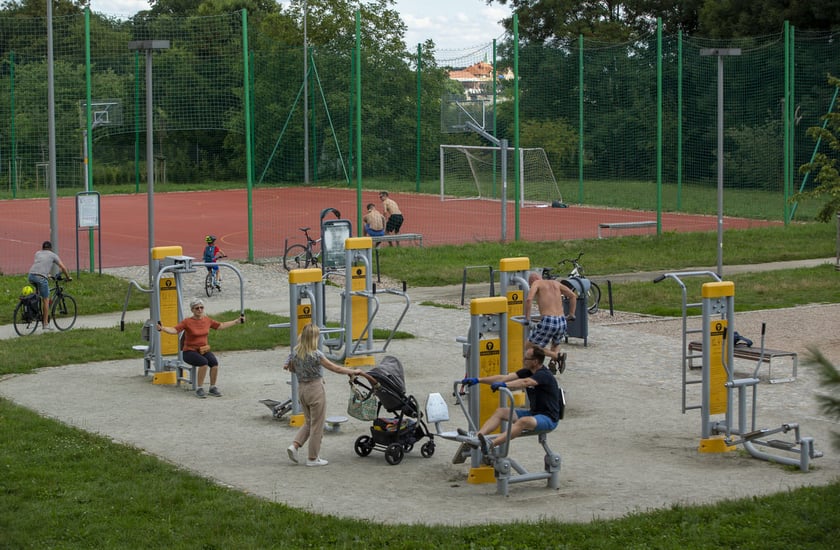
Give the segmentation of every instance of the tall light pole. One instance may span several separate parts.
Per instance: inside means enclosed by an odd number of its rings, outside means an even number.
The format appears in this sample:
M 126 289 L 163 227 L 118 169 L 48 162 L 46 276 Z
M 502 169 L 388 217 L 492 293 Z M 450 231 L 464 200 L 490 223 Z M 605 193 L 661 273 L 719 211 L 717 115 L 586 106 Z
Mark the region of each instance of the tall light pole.
M 53 53 L 52 0 L 46 0 L 47 22 L 47 61 L 48 95 L 48 143 L 49 165 L 48 181 L 49 187 L 50 221 L 51 233 L 50 237 L 54 251 L 59 252 L 59 246 L 57 208 L 57 168 L 55 114 L 54 58 Z
M 171 43 L 167 40 L 130 41 L 128 47 L 131 51 L 145 51 L 146 118 L 146 150 L 147 172 L 148 234 L 148 244 L 149 280 L 150 290 L 155 280 L 155 276 L 152 272 L 152 249 L 154 245 L 154 135 L 153 126 L 154 122 L 153 107 L 152 66 L 152 55 L 153 51 L 169 49 Z M 158 319 L 155 315 L 159 312 L 152 312 L 152 319 Z
M 723 56 L 738 56 L 742 53 L 740 48 L 705 48 L 700 50 L 700 56 L 717 56 L 717 185 L 717 210 L 718 214 L 717 225 L 717 276 L 723 278 L 723 192 L 724 170 L 724 115 L 723 111 L 724 99 L 724 87 Z

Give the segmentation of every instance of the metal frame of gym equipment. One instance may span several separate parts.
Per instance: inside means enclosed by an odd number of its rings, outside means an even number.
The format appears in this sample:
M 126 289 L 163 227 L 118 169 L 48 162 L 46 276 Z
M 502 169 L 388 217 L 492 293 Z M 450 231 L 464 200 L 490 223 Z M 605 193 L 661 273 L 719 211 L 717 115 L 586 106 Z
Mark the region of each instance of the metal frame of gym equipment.
M 359 362 L 353 359 L 368 357 L 372 354 L 386 352 L 389 345 L 410 307 L 410 300 L 405 290 L 405 283 L 402 291 L 395 289 L 376 289 L 372 280 L 372 239 L 368 237 L 352 237 L 345 240 L 345 264 L 344 268 L 345 284 L 341 294 L 341 324 L 342 330 L 333 332 L 336 337 L 324 337 L 323 344 L 330 351 L 326 354 L 332 361 L 349 361 L 357 366 L 365 364 L 363 359 Z M 405 305 L 382 347 L 375 347 L 373 337 L 373 323 L 380 310 L 380 303 L 377 293 L 395 295 L 404 299 Z
M 322 301 L 324 297 L 324 287 L 322 270 L 318 268 L 294 269 L 289 272 L 289 323 L 269 324 L 269 328 L 290 328 L 290 349 L 294 349 L 297 344 L 299 334 L 305 324 L 312 322 L 321 329 L 320 338 L 322 342 L 325 337 L 325 333 L 331 331 L 343 331 L 342 327 L 327 329 L 324 325 L 324 306 Z M 268 399 L 260 401 L 272 410 L 273 417 L 279 420 L 288 412 L 292 412 L 289 422 L 290 426 L 301 426 L 305 421 L 299 399 L 299 387 L 297 376 L 292 373 L 290 378 L 291 394 L 290 398 L 284 401 L 276 401 Z
M 324 272 L 317 268 L 291 270 L 289 274 L 289 299 L 290 323 L 271 324 L 270 328 L 290 328 L 290 347 L 294 349 L 302 326 L 310 321 L 320 328 L 319 348 L 326 348 L 325 354 L 330 360 L 343 362 L 349 366 L 374 366 L 370 354 L 385 352 L 410 305 L 407 295 L 403 292 L 388 290 L 380 291 L 403 296 L 406 301 L 405 307 L 382 348 L 376 349 L 373 345 L 372 323 L 379 309 L 379 301 L 373 288 L 370 269 L 372 241 L 369 237 L 345 239 L 344 253 L 345 263 L 345 289 L 342 293 L 341 310 L 342 325 L 338 327 L 326 327 Z M 301 426 L 304 421 L 299 400 L 297 376 L 291 375 L 291 398 L 285 401 L 261 400 L 271 410 L 275 419 L 280 419 L 291 410 L 290 425 Z M 353 348 L 349 346 L 348 342 L 353 342 Z M 341 355 L 335 352 L 342 349 Z
M 175 300 L 166 300 L 173 305 L 175 316 L 168 315 L 174 320 L 173 326 L 183 319 L 182 275 L 196 272 L 196 267 L 205 266 L 217 266 L 231 269 L 238 276 L 240 289 L 240 314 L 244 314 L 244 281 L 240 271 L 233 265 L 226 262 L 195 262 L 193 257 L 181 255 L 182 246 L 154 247 L 150 253 L 154 287 L 146 290 L 135 280 L 130 281 L 120 323 L 121 330 L 124 330 L 124 320 L 133 287 L 150 295 L 150 318 L 143 324 L 142 337 L 148 344 L 133 347 L 144 352 L 144 377 L 153 372 L 155 383 L 174 383 L 179 386 L 183 382 L 188 382 L 194 391 L 196 387 L 196 367 L 188 364 L 183 360 L 183 351 L 178 344 L 174 359 L 164 358 L 161 335 L 155 328 L 157 321 L 161 319 L 161 297 L 163 292 L 175 292 Z M 174 381 L 169 378 L 168 373 L 174 373 Z M 172 276 L 164 278 L 165 274 Z
M 550 488 L 559 489 L 559 475 L 562 461 L 560 455 L 550 449 L 547 442 L 547 432 L 528 432 L 521 435 L 536 435 L 545 452 L 545 472 L 530 473 L 518 462 L 509 456 L 513 409 L 516 405 L 516 396 L 506 388 L 501 388 L 500 398 L 496 398 L 489 386 L 483 385 L 470 386 L 463 394 L 459 380 L 453 383 L 453 394 L 468 423 L 469 431 L 466 436 L 456 432 L 444 432 L 441 423 L 449 420 L 448 408 L 442 396 L 438 393 L 429 394 L 426 406 L 427 421 L 434 424 L 438 436 L 461 443 L 453 459 L 453 463 L 461 463 L 470 458 L 470 470 L 467 483 L 491 483 L 495 478 L 498 494 L 509 495 L 509 484 L 546 479 Z M 468 336 L 455 339 L 462 344 L 463 354 L 466 360 L 466 377 L 476 377 L 507 373 L 508 302 L 505 296 L 473 299 L 470 303 L 471 320 Z M 500 447 L 498 456 L 483 456 L 477 439 L 473 435 L 478 429 L 475 419 L 482 421 L 481 410 L 493 412 L 499 404 L 511 408 L 511 416 L 503 426 L 508 435 L 508 440 Z
M 524 325 L 524 304 L 530 290 L 528 279 L 530 267 L 529 257 L 501 258 L 499 265 L 500 295 L 507 299 L 507 335 L 508 365 L 517 370 L 522 367 L 522 360 L 529 331 L 528 327 Z
M 801 437 L 799 423 L 785 423 L 775 428 L 756 428 L 756 417 L 759 362 L 751 377 L 734 378 L 734 283 L 722 280 L 712 271 L 690 272 L 666 273 L 655 279 L 655 283 L 670 278 L 677 282 L 682 290 L 683 332 L 683 411 L 700 408 L 701 412 L 701 440 L 698 451 L 707 453 L 732 451 L 740 444 L 755 458 L 786 465 L 797 466 L 805 473 L 809 470 L 810 460 L 823 456 L 822 452 L 815 450 L 813 437 Z M 686 386 L 699 381 L 686 379 L 689 362 L 687 343 L 688 334 L 702 332 L 702 351 L 701 405 L 687 406 Z M 713 281 L 702 284 L 701 303 L 688 303 L 686 286 L 681 279 L 699 276 L 711 277 Z M 702 306 L 702 328 L 688 329 L 687 309 Z M 793 434 L 793 440 L 764 439 L 772 434 Z M 747 426 L 747 392 L 751 387 L 751 422 Z M 733 413 L 737 391 L 737 420 Z M 725 415 L 723 420 L 713 420 L 712 415 Z M 790 453 L 799 457 L 783 456 L 781 452 Z

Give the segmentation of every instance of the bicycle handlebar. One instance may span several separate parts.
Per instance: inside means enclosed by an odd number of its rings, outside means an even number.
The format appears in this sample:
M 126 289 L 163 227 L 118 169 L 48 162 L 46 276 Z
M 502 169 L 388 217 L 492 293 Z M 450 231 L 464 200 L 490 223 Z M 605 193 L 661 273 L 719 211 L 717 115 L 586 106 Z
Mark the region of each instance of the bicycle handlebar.
M 571 258 L 563 259 L 558 262 L 559 265 L 563 265 L 566 263 L 570 263 L 575 267 L 580 267 L 579 261 L 582 256 L 585 252 L 581 251 L 576 258 L 572 259 Z

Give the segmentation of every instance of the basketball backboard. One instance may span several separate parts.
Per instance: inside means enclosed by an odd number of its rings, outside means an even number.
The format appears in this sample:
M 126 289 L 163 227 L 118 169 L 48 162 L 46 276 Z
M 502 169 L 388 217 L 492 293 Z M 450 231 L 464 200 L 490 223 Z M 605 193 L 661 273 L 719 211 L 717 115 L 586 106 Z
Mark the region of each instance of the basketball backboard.
M 482 130 L 492 130 L 493 124 L 493 115 L 492 108 L 488 101 L 481 99 L 468 99 L 463 96 L 447 94 L 441 98 L 441 133 L 458 133 L 474 131 L 476 127 Z
M 91 123 L 93 128 L 104 126 L 118 126 L 122 125 L 122 108 L 121 103 L 117 100 L 99 100 L 91 102 Z M 80 123 L 80 127 L 84 129 L 87 125 L 87 103 L 84 99 L 79 102 Z

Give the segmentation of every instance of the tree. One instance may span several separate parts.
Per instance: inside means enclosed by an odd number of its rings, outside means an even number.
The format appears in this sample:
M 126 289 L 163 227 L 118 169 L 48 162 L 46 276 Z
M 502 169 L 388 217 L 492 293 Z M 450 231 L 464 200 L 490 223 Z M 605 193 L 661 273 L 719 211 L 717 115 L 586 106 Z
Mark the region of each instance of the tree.
M 836 27 L 840 19 L 840 3 L 836 0 L 766 0 L 762 2 L 733 2 L 729 0 L 703 0 L 699 15 L 698 33 L 703 36 L 714 38 L 729 38 L 733 37 L 767 35 L 779 33 L 785 21 L 789 21 L 791 25 L 801 30 L 829 30 Z
M 640 14 L 634 7 L 635 2 L 631 0 L 625 2 L 609 0 L 491 0 L 503 5 L 510 5 L 518 17 L 520 36 L 527 42 L 546 43 L 575 39 L 579 35 L 590 37 L 596 36 L 602 40 L 627 41 L 634 32 L 636 26 L 644 22 L 638 19 Z M 504 25 L 508 31 L 512 31 L 512 18 L 504 20 Z
M 661 18 L 665 32 L 671 34 L 681 31 L 697 36 L 716 38 L 726 38 L 774 34 L 779 33 L 785 20 L 801 30 L 829 30 L 840 25 L 840 2 L 836 0 L 768 0 L 761 2 L 717 0 L 487 0 L 503 5 L 510 5 L 518 16 L 520 35 L 524 40 L 545 43 L 572 40 L 579 35 L 604 41 L 627 41 L 655 32 L 657 18 Z M 509 32 L 512 28 L 512 18 L 503 22 Z
M 808 134 L 815 140 L 821 140 L 825 147 L 814 156 L 813 161 L 802 166 L 799 171 L 804 174 L 810 172 L 813 176 L 813 181 L 818 184 L 814 189 L 795 195 L 792 200 L 799 200 L 807 197 L 827 200 L 818 212 L 817 219 L 823 222 L 829 222 L 840 210 L 840 171 L 838 171 L 838 155 L 840 155 L 840 113 L 832 112 L 824 115 L 825 127 L 812 127 L 808 129 Z M 840 79 L 829 75 L 828 81 L 829 85 L 836 88 L 840 85 Z M 830 153 L 826 153 L 826 148 Z

